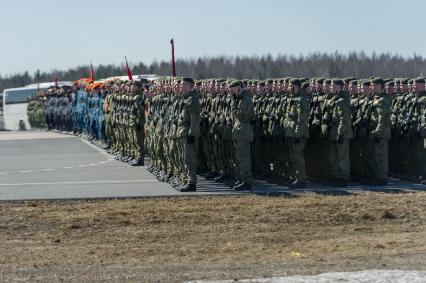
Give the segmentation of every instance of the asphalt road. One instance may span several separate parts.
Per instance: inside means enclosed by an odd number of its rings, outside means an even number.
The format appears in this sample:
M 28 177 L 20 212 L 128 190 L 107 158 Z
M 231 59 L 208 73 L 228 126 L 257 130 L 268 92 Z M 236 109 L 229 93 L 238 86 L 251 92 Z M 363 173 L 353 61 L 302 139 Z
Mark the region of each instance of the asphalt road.
M 167 184 L 159 182 L 143 167 L 132 167 L 118 161 L 114 160 L 112 156 L 87 142 L 77 137 L 49 132 L 0 132 L 0 200 L 62 199 L 134 197 L 163 196 L 205 194 L 233 194 L 236 193 L 224 185 L 206 180 L 200 177 L 196 193 L 181 193 L 176 191 Z M 383 187 L 369 187 L 353 184 L 349 188 L 339 189 L 312 184 L 307 189 L 299 190 L 294 190 L 260 181 L 255 183 L 252 193 L 267 195 L 295 194 L 306 191 L 324 194 L 349 194 L 359 190 L 385 191 L 390 193 L 395 192 L 418 190 L 426 190 L 426 186 L 392 179 L 390 185 Z

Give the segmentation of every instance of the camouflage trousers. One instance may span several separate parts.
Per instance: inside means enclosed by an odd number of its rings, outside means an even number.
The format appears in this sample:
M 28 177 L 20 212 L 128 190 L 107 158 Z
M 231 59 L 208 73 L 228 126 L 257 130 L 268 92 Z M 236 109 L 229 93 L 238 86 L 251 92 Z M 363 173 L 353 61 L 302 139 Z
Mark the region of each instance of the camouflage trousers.
M 250 152 L 251 151 L 250 146 L 250 142 L 245 140 L 234 140 L 234 146 L 235 158 L 237 178 L 240 181 L 249 184 L 253 182 L 251 163 Z

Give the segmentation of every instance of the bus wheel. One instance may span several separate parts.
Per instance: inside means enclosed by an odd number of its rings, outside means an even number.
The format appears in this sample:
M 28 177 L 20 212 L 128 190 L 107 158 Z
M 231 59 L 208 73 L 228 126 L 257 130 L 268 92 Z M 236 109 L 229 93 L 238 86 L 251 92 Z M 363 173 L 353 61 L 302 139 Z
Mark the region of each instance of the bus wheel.
M 21 131 L 25 131 L 26 130 L 26 126 L 24 121 L 22 120 L 20 120 L 19 123 L 19 130 Z

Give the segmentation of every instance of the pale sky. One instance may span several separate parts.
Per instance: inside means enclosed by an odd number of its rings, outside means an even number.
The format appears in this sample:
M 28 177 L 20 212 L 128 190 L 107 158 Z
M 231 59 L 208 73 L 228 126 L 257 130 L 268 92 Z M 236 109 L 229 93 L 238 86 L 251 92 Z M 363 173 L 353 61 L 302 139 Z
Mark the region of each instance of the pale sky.
M 36 70 L 49 71 L 53 69 L 65 69 L 92 62 L 95 66 L 101 64 L 122 64 L 125 53 L 130 62 L 143 62 L 148 64 L 155 60 L 170 60 L 170 38 L 175 37 L 176 58 L 195 58 L 201 56 L 287 54 L 297 55 L 315 52 L 345 52 L 365 50 L 367 54 L 385 52 L 410 56 L 415 53 L 426 57 L 426 1 L 418 0 L 280 0 L 212 0 L 208 1 L 198 0 L 163 1 L 127 0 L 0 0 L 0 74 L 6 75 L 27 70 L 32 73 Z

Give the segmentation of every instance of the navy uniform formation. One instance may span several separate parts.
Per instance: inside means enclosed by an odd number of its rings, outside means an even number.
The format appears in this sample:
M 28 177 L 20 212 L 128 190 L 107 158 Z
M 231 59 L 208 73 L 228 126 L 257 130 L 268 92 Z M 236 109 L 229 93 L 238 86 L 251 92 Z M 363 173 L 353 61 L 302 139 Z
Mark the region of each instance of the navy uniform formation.
M 46 90 L 41 91 L 35 95 L 28 98 L 29 102 L 27 111 L 30 124 L 32 128 L 40 128 L 38 129 L 46 128 L 49 130 L 54 130 L 63 133 L 68 133 L 72 131 L 72 108 L 70 103 L 72 95 L 72 87 L 64 86 L 62 87 L 52 87 Z
M 142 165 L 145 152 L 151 157 L 152 164 L 148 169 L 161 181 L 167 182 L 180 191 L 196 191 L 197 172 L 209 179 L 227 184 L 236 190 L 247 190 L 251 188 L 253 177 L 296 188 L 306 187 L 308 180 L 335 186 L 346 186 L 349 181 L 380 185 L 386 184 L 389 175 L 420 182 L 426 182 L 426 106 L 425 83 L 424 78 L 406 79 L 390 79 L 372 78 L 366 79 L 288 78 L 257 80 L 212 79 L 195 81 L 191 78 L 175 78 L 166 77 L 151 81 L 131 82 L 111 81 L 99 85 L 91 83 L 76 84 L 67 97 L 72 109 L 71 122 L 73 131 L 105 147 L 119 159 L 134 165 Z M 58 106 L 67 104 L 56 101 L 64 95 L 62 90 L 54 95 L 46 95 L 43 102 L 48 128 L 58 127 L 51 121 L 63 121 L 55 115 Z

